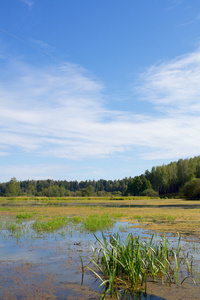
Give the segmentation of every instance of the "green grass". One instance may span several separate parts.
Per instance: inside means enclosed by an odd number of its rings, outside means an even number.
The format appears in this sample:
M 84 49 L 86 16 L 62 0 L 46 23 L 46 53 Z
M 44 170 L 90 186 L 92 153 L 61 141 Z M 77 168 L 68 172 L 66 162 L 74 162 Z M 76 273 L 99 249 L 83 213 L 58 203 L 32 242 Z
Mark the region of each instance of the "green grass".
M 26 231 L 23 225 L 19 224 L 15 222 L 1 222 L 0 224 L 0 228 L 2 232 L 2 236 L 6 238 L 8 238 L 8 236 L 11 236 L 16 239 L 19 240 L 25 235 Z
M 33 217 L 35 215 L 32 213 L 20 213 L 16 215 L 16 218 L 19 219 L 29 219 Z
M 122 218 L 127 216 L 123 213 L 119 212 L 115 213 L 117 212 L 113 212 L 112 216 L 117 219 L 118 218 Z
M 83 217 L 79 216 L 72 216 L 74 217 L 69 217 L 69 221 L 72 223 L 76 223 L 74 224 L 81 223 L 83 221 Z
M 116 219 L 109 217 L 111 216 L 105 215 L 90 215 L 92 216 L 88 216 L 84 222 L 84 225 L 85 229 L 90 231 L 94 231 L 94 232 L 98 230 L 108 229 L 108 228 L 112 227 Z
M 69 223 L 69 219 L 67 217 L 63 217 L 59 216 L 60 217 L 54 217 L 53 219 L 46 221 L 39 221 L 37 220 L 33 225 L 33 229 L 34 229 L 38 232 L 50 232 L 55 231 L 61 228 L 62 228 Z
M 50 232 L 58 230 L 68 225 L 72 227 L 74 226 L 72 225 L 80 224 L 81 228 L 86 230 L 88 231 L 95 232 L 98 230 L 103 230 L 112 227 L 116 219 L 111 217 L 108 215 L 90 215 L 92 216 L 84 217 L 79 216 L 67 217 L 63 217 L 61 216 L 55 217 L 50 220 L 45 221 L 43 220 L 37 220 L 33 225 L 33 229 L 34 229 L 38 232 Z
M 35 212 L 21 212 L 17 214 L 14 220 L 11 219 L 7 221 L 0 221 L 0 228 L 1 232 L 4 237 L 12 236 L 18 240 L 22 237 L 31 238 L 38 234 L 41 235 L 45 235 L 50 233 L 59 234 L 64 236 L 68 233 L 72 234 L 74 230 L 80 232 L 84 231 L 95 232 L 99 230 L 103 230 L 112 227 L 116 219 L 107 215 L 99 215 L 81 216 L 77 215 L 68 217 L 61 215 L 54 216 L 50 218 L 44 216 L 41 216 Z M 33 222 L 29 222 L 32 217 Z
M 82 226 L 81 228 L 91 232 L 95 232 L 99 230 L 101 231 L 105 229 L 111 228 L 114 224 L 116 220 L 116 218 L 115 216 L 111 217 L 110 215 L 99 215 L 93 214 L 95 215 L 86 216 L 88 217 L 76 216 L 70 217 L 69 220 L 70 224 L 79 224 Z
M 102 297 L 103 300 L 109 292 L 111 299 L 115 295 L 119 299 L 124 291 L 130 291 L 147 290 L 147 282 L 157 280 L 168 283 L 173 283 L 177 284 L 179 279 L 179 273 L 181 265 L 185 264 L 188 270 L 189 261 L 183 257 L 180 257 L 180 237 L 179 235 L 177 247 L 175 248 L 170 247 L 167 239 L 163 237 L 161 242 L 153 241 L 153 237 L 144 241 L 139 236 L 135 237 L 130 233 L 124 242 L 121 240 L 119 234 L 111 235 L 108 240 L 102 233 L 102 240 L 95 236 L 99 246 L 93 250 L 93 257 L 88 259 L 94 265 L 94 269 L 88 267 L 101 282 L 100 287 L 105 285 L 105 291 Z

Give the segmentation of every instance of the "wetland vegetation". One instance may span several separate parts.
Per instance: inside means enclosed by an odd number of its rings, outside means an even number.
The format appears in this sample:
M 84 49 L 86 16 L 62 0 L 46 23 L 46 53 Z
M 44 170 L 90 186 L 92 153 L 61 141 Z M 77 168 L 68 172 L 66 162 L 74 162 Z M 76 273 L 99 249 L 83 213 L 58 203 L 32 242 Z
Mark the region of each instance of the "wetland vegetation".
M 1 238 L 5 246 L 9 248 L 11 241 L 15 241 L 14 247 L 27 248 L 27 256 L 32 251 L 36 251 L 34 247 L 39 243 L 40 247 L 51 240 L 49 247 L 57 247 L 65 241 L 63 253 L 68 253 L 66 247 L 73 247 L 73 253 L 69 252 L 72 258 L 67 262 L 73 270 L 71 262 L 76 254 L 76 261 L 75 265 L 79 266 L 79 275 L 84 270 L 86 281 L 85 286 L 92 287 L 94 281 L 91 277 L 91 271 L 86 270 L 86 266 L 95 272 L 99 280 L 97 286 L 93 287 L 93 295 L 98 294 L 95 299 L 99 299 L 98 288 L 101 282 L 105 284 L 104 292 L 107 296 L 120 297 L 124 299 L 129 299 L 131 293 L 137 289 L 145 291 L 145 285 L 149 293 L 162 297 L 162 291 L 157 289 L 161 283 L 173 284 L 177 283 L 180 290 L 180 283 L 187 277 L 183 283 L 184 287 L 191 280 L 188 290 L 189 295 L 195 299 L 192 291 L 194 283 L 191 278 L 195 274 L 195 290 L 199 285 L 198 280 L 199 270 L 195 273 L 195 265 L 191 265 L 192 259 L 188 253 L 190 246 L 184 246 L 184 252 L 179 251 L 180 249 L 176 236 L 178 231 L 182 234 L 182 239 L 186 239 L 189 232 L 189 238 L 193 240 L 191 244 L 196 245 L 192 249 L 196 251 L 199 247 L 198 241 L 200 230 L 200 211 L 198 207 L 199 201 L 189 201 L 182 199 L 152 199 L 148 197 L 132 197 L 92 197 L 78 198 L 70 197 L 60 198 L 32 197 L 0 198 L 1 232 Z M 12 267 L 9 262 L 15 263 L 15 252 L 13 252 L 13 258 L 1 259 L 1 268 L 6 261 L 11 271 Z M 172 238 L 176 243 L 168 243 L 165 236 L 168 232 L 172 234 Z M 59 262 L 59 254 L 55 259 L 63 269 L 66 263 L 62 264 L 63 257 Z M 156 231 L 159 235 L 157 241 L 151 237 Z M 89 299 L 87 295 L 82 299 Z M 56 299 L 65 299 L 60 296 Z M 134 270 L 133 265 L 138 266 Z M 80 285 L 81 280 L 75 286 Z M 93 235 L 95 232 L 96 242 Z M 100 232 L 104 233 L 102 238 Z M 80 257 L 82 257 L 82 268 Z M 49 261 L 52 256 L 49 254 Z M 89 244 L 93 245 L 93 250 Z M 156 282 L 156 286 L 151 285 Z
M 157 237 L 154 241 L 154 236 L 145 240 L 140 238 L 139 236 L 135 236 L 131 233 L 129 233 L 126 239 L 122 240 L 118 232 L 117 234 L 111 235 L 109 239 L 102 234 L 102 239 L 95 236 L 99 246 L 93 249 L 93 255 L 90 260 L 96 269 L 89 268 L 101 282 L 100 286 L 105 285 L 105 292 L 101 299 L 104 299 L 109 292 L 111 299 L 114 295 L 119 299 L 128 292 L 132 291 L 133 294 L 136 291 L 144 290 L 145 294 L 147 293 L 147 282 L 158 280 L 170 284 L 178 284 L 179 276 L 181 265 L 185 265 L 187 268 L 187 275 L 182 282 L 192 274 L 192 260 L 189 262 L 188 253 L 185 257 L 185 254 L 181 252 L 180 241 L 180 235 L 178 238 L 177 247 L 170 247 L 169 242 L 165 236 L 158 242 Z
M 86 223 L 91 223 L 90 219 L 86 220 L 90 216 L 92 219 L 92 224 L 98 223 L 98 217 L 107 222 L 109 218 L 113 220 L 117 219 L 121 221 L 127 221 L 133 223 L 133 226 L 140 227 L 144 227 L 157 232 L 179 232 L 183 235 L 187 235 L 189 233 L 193 235 L 199 236 L 200 226 L 200 210 L 199 208 L 200 202 L 197 200 L 190 201 L 182 199 L 158 199 L 151 199 L 147 197 L 120 197 L 116 198 L 104 197 L 88 197 L 82 198 L 68 197 L 58 198 L 36 197 L 12 197 L 8 198 L 2 197 L 0 200 L 0 206 L 1 222 L 9 220 L 9 222 L 13 222 L 27 219 L 28 220 L 33 220 L 37 222 L 45 222 L 56 218 L 73 217 L 75 222 L 81 221 L 87 224 L 84 226 L 90 226 Z M 101 225 L 99 223 L 97 227 Z

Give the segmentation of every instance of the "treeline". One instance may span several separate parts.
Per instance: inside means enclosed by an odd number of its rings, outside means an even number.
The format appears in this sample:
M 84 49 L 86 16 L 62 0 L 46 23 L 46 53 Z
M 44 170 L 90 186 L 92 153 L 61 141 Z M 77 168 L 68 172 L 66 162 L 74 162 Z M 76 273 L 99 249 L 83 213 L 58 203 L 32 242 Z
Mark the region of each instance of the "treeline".
M 93 180 L 79 181 L 65 181 L 67 180 L 58 181 L 49 179 L 45 180 L 27 180 L 19 182 L 13 177 L 9 182 L 0 184 L 0 195 L 3 196 L 37 196 L 58 197 L 71 196 L 100 196 L 113 195 L 118 196 L 125 195 L 129 179 L 127 178 L 120 180 L 104 180 L 102 179 L 97 181 Z
M 45 180 L 31 180 L 19 181 L 15 178 L 13 178 L 8 182 L 0 184 L 0 196 L 42 196 L 53 197 L 76 196 L 107 196 L 112 195 L 116 196 L 139 195 L 153 196 L 154 197 L 159 196 L 172 195 L 180 193 L 184 194 L 184 190 L 185 185 L 187 188 L 187 192 L 185 194 L 188 198 L 188 192 L 189 186 L 194 186 L 194 181 L 197 191 L 199 182 L 200 174 L 200 156 L 188 159 L 181 159 L 176 162 L 171 162 L 170 164 L 154 167 L 152 167 L 151 171 L 146 170 L 144 174 L 131 178 L 131 177 L 120 180 L 105 180 L 101 179 L 97 181 L 93 180 L 79 181 L 68 181 L 64 180 L 58 181 L 49 179 Z M 190 181 L 193 183 L 189 185 Z
M 151 182 L 152 188 L 156 191 L 161 195 L 166 194 L 176 193 L 180 191 L 183 186 L 188 182 L 196 178 L 200 178 L 200 156 L 196 156 L 196 157 L 188 159 L 181 159 L 176 162 L 169 163 L 171 164 L 154 167 L 152 168 L 151 172 L 145 170 L 145 178 Z

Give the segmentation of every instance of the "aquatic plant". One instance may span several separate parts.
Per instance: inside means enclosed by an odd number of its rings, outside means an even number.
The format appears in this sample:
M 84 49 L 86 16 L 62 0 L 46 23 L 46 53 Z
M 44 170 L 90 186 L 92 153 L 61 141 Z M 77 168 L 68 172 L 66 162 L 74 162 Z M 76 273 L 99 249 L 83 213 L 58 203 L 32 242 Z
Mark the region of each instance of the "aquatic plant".
M 72 223 L 76 223 L 74 224 L 78 223 L 81 223 L 83 221 L 83 217 L 81 216 L 71 216 L 73 217 L 69 217 L 69 221 Z
M 69 221 L 67 217 L 57 216 L 59 217 L 55 217 L 50 220 L 44 221 L 36 221 L 33 225 L 33 229 L 34 229 L 38 232 L 44 232 L 44 231 L 48 232 L 55 231 L 59 229 L 68 224 Z
M 95 235 L 96 241 L 99 247 L 93 248 L 93 257 L 88 258 L 95 268 L 86 267 L 91 271 L 99 278 L 101 282 L 100 287 L 105 286 L 105 291 L 102 297 L 103 300 L 109 292 L 111 299 L 114 294 L 119 298 L 123 291 L 130 291 L 147 290 L 147 281 L 157 280 L 171 284 L 172 283 L 178 284 L 179 269 L 182 263 L 187 263 L 184 258 L 180 258 L 180 235 L 178 238 L 178 243 L 176 248 L 170 247 L 167 238 L 164 236 L 160 242 L 152 236 L 151 239 L 143 240 L 138 236 L 134 236 L 130 233 L 124 241 L 120 238 L 119 234 L 110 235 L 109 240 L 102 233 L 102 240 Z
M 25 230 L 23 225 L 15 222 L 11 222 L 7 221 L 8 222 L 1 222 L 0 225 L 1 233 L 4 238 L 8 238 L 8 236 L 11 237 L 11 236 L 17 239 L 18 240 L 23 236 L 25 235 Z
M 20 213 L 16 215 L 16 218 L 19 219 L 28 219 L 33 217 L 35 215 L 32 213 Z
M 92 231 L 103 230 L 103 229 L 112 227 L 116 219 L 111 217 L 108 215 L 90 215 L 92 216 L 88 216 L 84 222 L 84 226 L 86 230 Z

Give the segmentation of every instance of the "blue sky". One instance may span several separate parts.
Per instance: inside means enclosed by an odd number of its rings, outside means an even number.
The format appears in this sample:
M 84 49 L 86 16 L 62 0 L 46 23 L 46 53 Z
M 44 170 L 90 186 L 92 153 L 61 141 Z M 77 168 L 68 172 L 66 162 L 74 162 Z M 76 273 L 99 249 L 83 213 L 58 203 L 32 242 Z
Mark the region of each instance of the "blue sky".
M 13 176 L 19 180 L 48 178 L 64 180 L 109 179 L 120 179 L 141 174 L 153 166 L 165 164 L 183 158 L 192 157 L 200 153 L 200 0 L 124 0 L 41 0 L 8 0 L 1 3 L 0 20 L 0 182 L 9 181 Z

